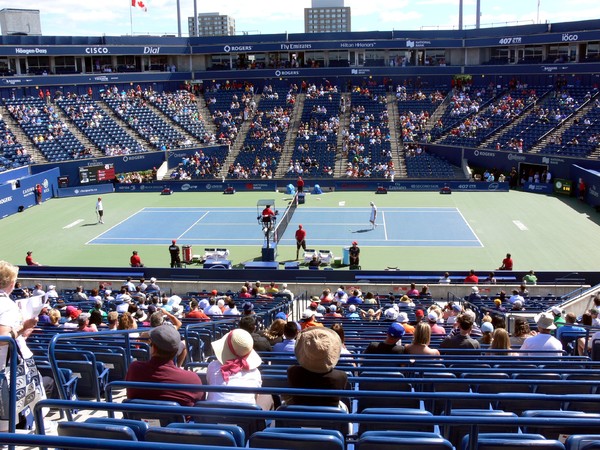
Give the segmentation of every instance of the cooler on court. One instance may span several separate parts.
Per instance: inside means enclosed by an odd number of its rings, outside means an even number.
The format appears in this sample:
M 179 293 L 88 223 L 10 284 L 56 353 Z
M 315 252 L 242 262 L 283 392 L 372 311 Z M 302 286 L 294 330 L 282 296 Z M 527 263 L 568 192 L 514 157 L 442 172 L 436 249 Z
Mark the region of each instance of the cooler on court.
M 350 256 L 349 251 L 350 247 L 343 247 L 342 260 L 342 264 L 345 265 L 350 265 Z
M 190 245 L 183 245 L 182 248 L 182 260 L 187 263 L 191 262 L 192 260 L 192 246 Z
M 305 204 L 305 194 L 304 192 L 300 192 L 299 194 L 298 192 L 298 204 Z

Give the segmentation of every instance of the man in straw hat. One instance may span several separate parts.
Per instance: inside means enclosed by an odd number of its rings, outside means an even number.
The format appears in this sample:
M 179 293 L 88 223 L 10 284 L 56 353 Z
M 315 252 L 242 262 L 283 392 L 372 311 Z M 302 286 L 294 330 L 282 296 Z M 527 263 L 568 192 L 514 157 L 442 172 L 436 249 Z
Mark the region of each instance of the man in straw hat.
M 126 376 L 126 381 L 157 383 L 171 383 L 201 385 L 201 381 L 198 375 L 194 372 L 178 368 L 174 363 L 174 359 L 180 349 L 181 337 L 176 328 L 167 324 L 163 324 L 154 328 L 149 332 L 151 353 L 151 358 L 147 361 L 132 361 Z M 173 389 L 157 389 L 127 388 L 127 398 L 132 399 L 162 400 L 175 401 L 184 406 L 192 406 L 198 401 L 203 399 L 204 393 L 200 391 L 189 391 Z
M 555 323 L 553 313 L 548 312 L 538 314 L 534 318 L 538 330 L 538 334 L 525 339 L 520 349 L 522 350 L 551 351 L 556 351 L 549 353 L 529 353 L 529 356 L 543 355 L 546 356 L 561 356 L 563 348 L 562 343 L 558 339 L 551 335 L 551 331 L 556 329 L 557 327 Z
M 261 357 L 253 350 L 254 342 L 250 333 L 242 329 L 234 329 L 217 341 L 211 343 L 216 359 L 209 364 L 207 370 L 208 385 L 227 386 L 261 387 L 263 382 L 258 368 L 262 362 Z M 256 396 L 251 393 L 208 392 L 208 401 L 244 403 L 256 404 Z

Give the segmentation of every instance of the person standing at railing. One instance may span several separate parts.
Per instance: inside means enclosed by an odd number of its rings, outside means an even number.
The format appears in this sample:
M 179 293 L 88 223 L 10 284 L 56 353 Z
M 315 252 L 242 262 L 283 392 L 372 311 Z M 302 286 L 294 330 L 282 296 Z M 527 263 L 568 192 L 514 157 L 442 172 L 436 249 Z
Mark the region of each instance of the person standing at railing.
M 38 321 L 37 315 L 29 318 L 24 317 L 22 311 L 10 297 L 15 286 L 19 268 L 5 261 L 0 261 L 0 336 L 10 336 L 15 340 L 20 359 L 18 372 L 24 372 L 24 376 L 17 375 L 17 380 L 12 381 L 17 387 L 17 410 L 18 418 L 25 420 L 23 413 L 28 407 L 32 410 L 37 402 L 46 398 L 46 388 L 49 392 L 54 389 L 54 381 L 50 378 L 42 379 L 37 369 L 32 353 L 27 345 L 26 340 L 32 332 Z M 7 380 L 9 367 L 6 365 L 8 357 L 9 347 L 6 342 L 0 342 L 0 371 L 6 371 Z M 8 431 L 8 420 L 0 420 L 0 431 Z M 8 404 L 3 404 L 0 408 L 3 417 L 8 417 Z

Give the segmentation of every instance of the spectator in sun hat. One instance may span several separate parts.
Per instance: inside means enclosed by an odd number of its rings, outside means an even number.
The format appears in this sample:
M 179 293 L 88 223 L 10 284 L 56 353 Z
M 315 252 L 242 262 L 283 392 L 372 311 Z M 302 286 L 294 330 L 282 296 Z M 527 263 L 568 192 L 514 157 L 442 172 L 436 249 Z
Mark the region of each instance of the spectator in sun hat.
M 244 316 L 251 315 L 255 314 L 254 310 L 254 306 L 253 303 L 249 302 L 244 302 L 242 306 L 242 311 Z
M 409 322 L 408 315 L 406 312 L 402 311 L 398 313 L 397 322 L 401 324 L 407 333 L 412 334 L 414 333 L 414 326 L 410 325 Z
M 322 323 L 317 322 L 316 317 L 316 311 L 308 309 L 302 313 L 300 324 L 302 330 L 313 327 L 323 327 Z
M 146 292 L 160 292 L 160 288 L 158 284 L 157 285 L 157 280 L 155 277 L 151 277 L 148 285 L 146 288 Z
M 206 372 L 208 384 L 215 386 L 238 386 L 254 388 L 262 387 L 262 379 L 259 368 L 263 361 L 253 348 L 254 342 L 251 335 L 246 330 L 239 328 L 231 331 L 218 340 L 211 343 L 216 359 L 209 364 Z M 256 396 L 251 393 L 228 393 L 217 391 L 208 393 L 207 401 L 228 402 L 251 404 L 256 404 Z
M 441 335 L 445 335 L 446 333 L 445 329 L 437 323 L 439 319 L 439 318 L 438 314 L 434 311 L 432 311 L 428 313 L 427 317 L 427 321 L 429 324 L 431 328 L 431 333 L 434 334 Z
M 348 378 L 346 372 L 335 369 L 340 357 L 342 348 L 342 341 L 336 332 L 328 328 L 312 328 L 299 333 L 295 348 L 295 353 L 298 363 L 289 367 L 287 373 L 289 386 L 293 388 L 310 389 L 324 389 L 343 390 L 348 388 Z M 303 396 L 293 396 L 285 401 L 289 404 L 316 406 L 340 406 L 340 398 L 327 396 Z
M 554 322 L 557 327 L 562 327 L 565 323 L 565 319 L 562 311 L 559 307 L 555 306 L 551 308 L 551 312 L 554 317 Z
M 340 318 L 344 316 L 338 312 L 338 308 L 336 305 L 332 304 L 327 307 L 326 314 L 325 313 L 324 317 L 331 317 Z
M 357 306 L 353 304 L 352 304 L 348 306 L 348 311 L 346 315 L 346 318 L 352 320 L 360 320 L 360 315 L 358 311 L 357 310 Z
M 471 292 L 468 297 L 468 301 L 472 303 L 481 300 L 481 296 L 479 292 L 479 288 L 476 286 L 472 286 L 471 291 Z
M 398 319 L 399 313 L 396 309 L 391 306 L 384 310 L 383 315 L 384 321 L 393 322 L 394 322 Z
M 553 314 L 548 312 L 538 314 L 534 317 L 537 327 L 538 334 L 527 338 L 520 347 L 520 350 L 543 350 L 556 351 L 553 353 L 543 353 L 544 356 L 562 356 L 563 344 L 550 333 L 557 328 Z M 540 355 L 540 353 L 531 352 L 528 356 L 533 356 Z
M 47 292 L 46 290 L 45 296 L 45 300 L 46 302 L 56 300 L 59 296 L 56 290 L 56 286 L 54 285 L 48 285 Z
M 288 284 L 286 283 L 282 283 L 281 286 L 280 294 L 284 294 L 289 295 L 292 301 L 294 300 L 294 294 L 290 289 L 289 291 Z
M 399 322 L 395 322 L 390 324 L 387 330 L 387 334 L 385 340 L 381 342 L 371 342 L 365 350 L 364 354 L 400 354 L 404 353 L 404 347 L 401 343 L 401 340 L 405 333 L 404 327 Z
M 126 376 L 126 381 L 158 383 L 165 383 L 201 385 L 201 380 L 195 372 L 186 370 L 176 367 L 173 361 L 180 348 L 181 340 L 179 332 L 172 325 L 164 324 L 153 328 L 149 333 L 149 340 L 151 352 L 151 358 L 147 361 L 138 360 L 131 363 Z M 204 398 L 204 393 L 200 391 L 189 391 L 173 389 L 159 389 L 127 388 L 127 398 L 132 399 L 161 400 L 175 401 L 182 406 L 191 406 Z

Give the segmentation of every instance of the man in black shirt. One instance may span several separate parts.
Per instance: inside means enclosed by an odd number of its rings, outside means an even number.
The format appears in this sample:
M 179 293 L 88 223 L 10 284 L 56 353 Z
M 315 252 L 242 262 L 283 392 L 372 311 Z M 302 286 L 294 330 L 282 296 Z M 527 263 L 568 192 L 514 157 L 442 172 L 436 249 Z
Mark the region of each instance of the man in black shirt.
M 382 342 L 371 342 L 364 352 L 366 354 L 400 354 L 404 353 L 404 347 L 401 343 L 401 339 L 405 333 L 404 327 L 399 322 L 394 322 L 388 327 L 386 339 Z
M 464 313 L 457 316 L 458 333 L 452 333 L 443 340 L 440 345 L 441 348 L 470 349 L 480 349 L 480 343 L 476 340 L 471 338 L 470 334 L 474 324 L 473 318 L 470 314 Z
M 180 252 L 180 248 L 176 244 L 176 240 L 174 239 L 169 247 L 169 251 L 171 259 L 170 266 L 172 268 L 177 267 L 181 267 Z

